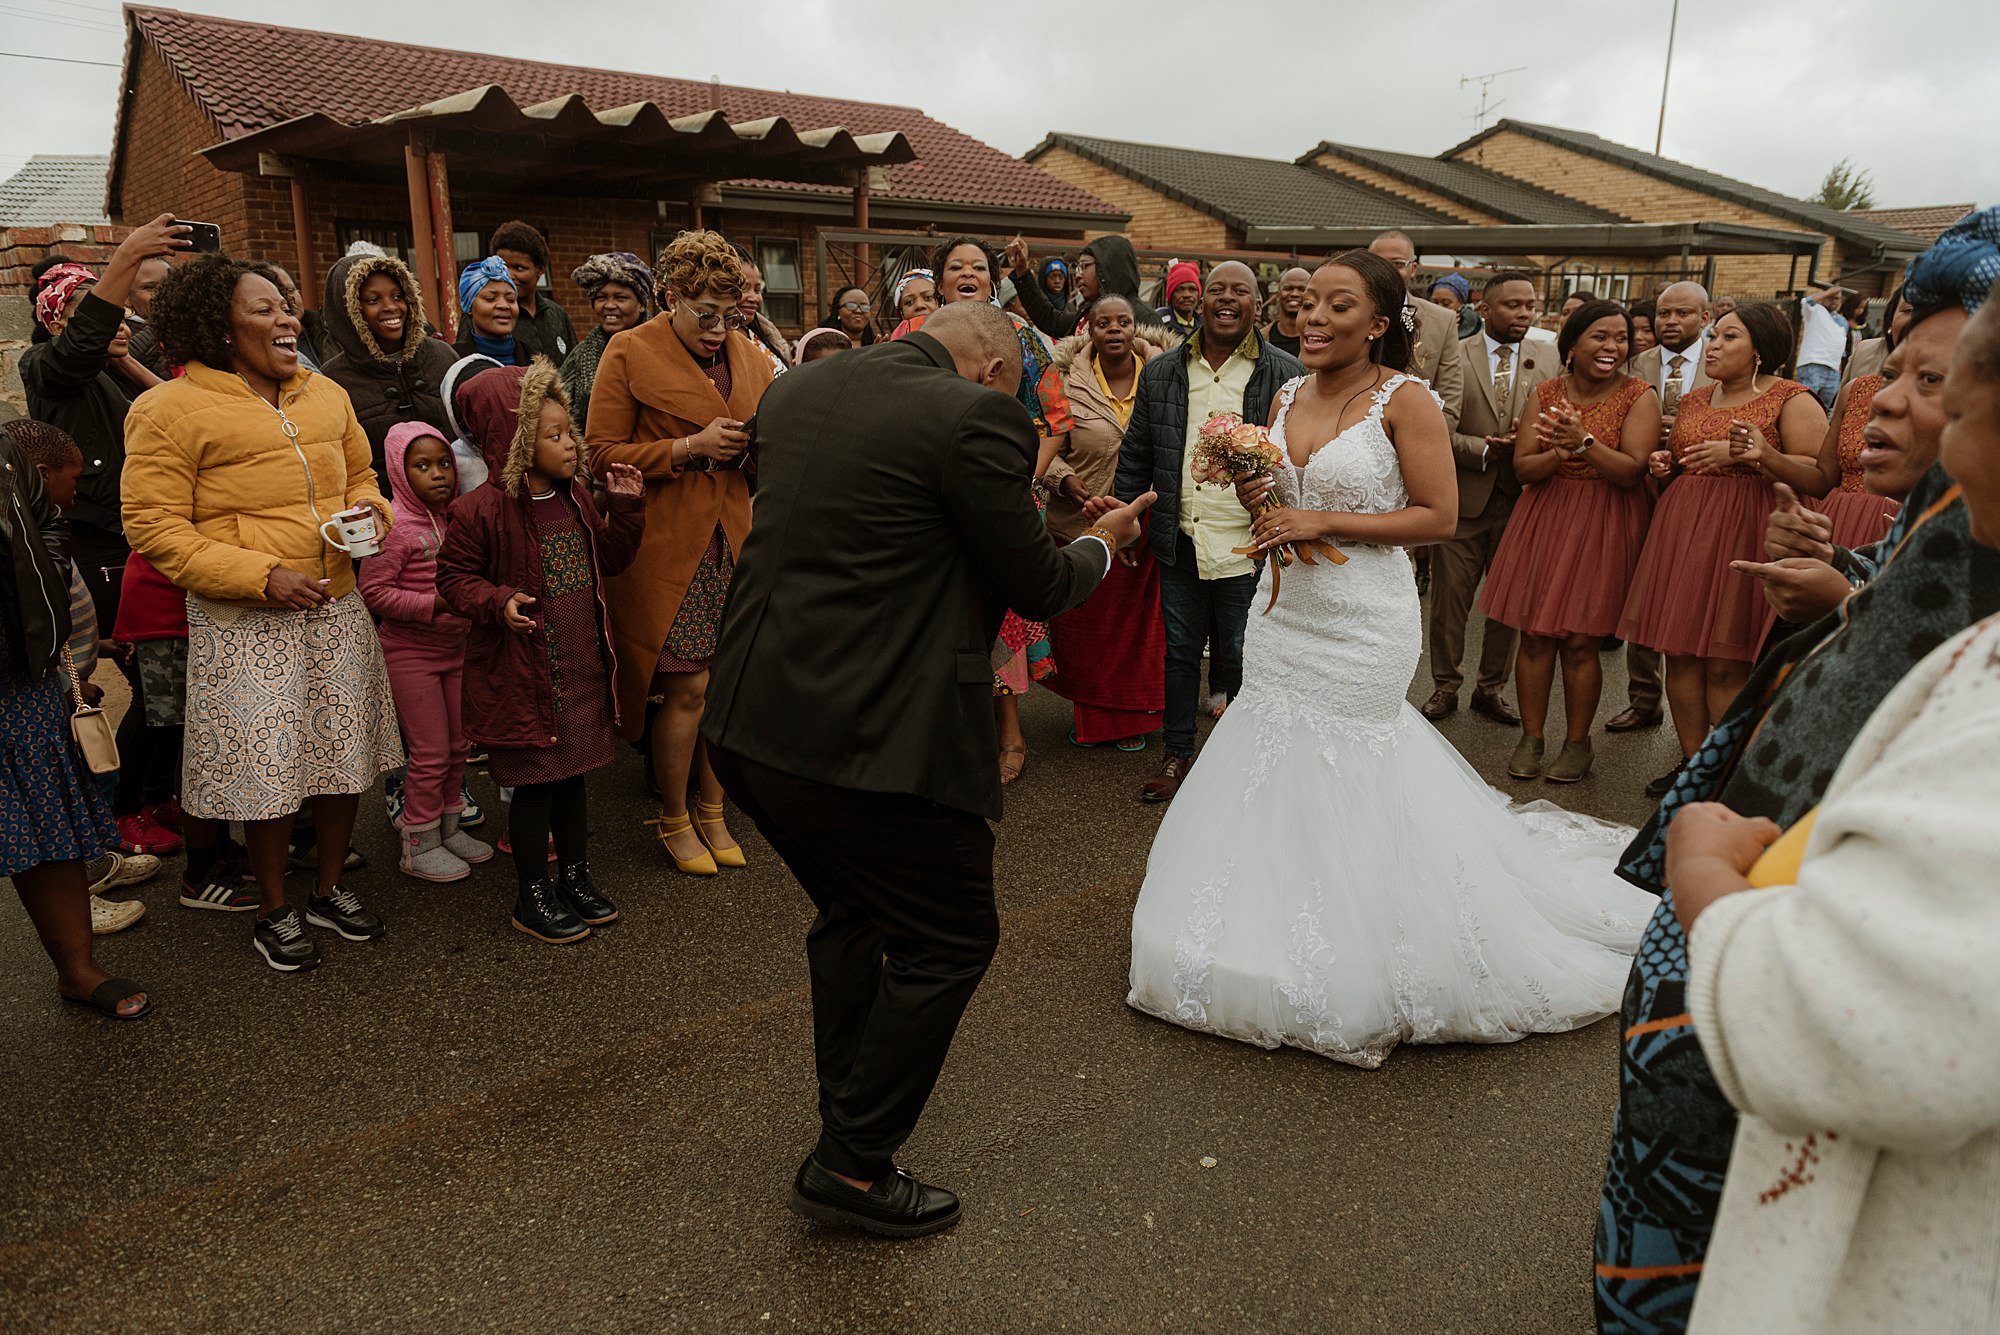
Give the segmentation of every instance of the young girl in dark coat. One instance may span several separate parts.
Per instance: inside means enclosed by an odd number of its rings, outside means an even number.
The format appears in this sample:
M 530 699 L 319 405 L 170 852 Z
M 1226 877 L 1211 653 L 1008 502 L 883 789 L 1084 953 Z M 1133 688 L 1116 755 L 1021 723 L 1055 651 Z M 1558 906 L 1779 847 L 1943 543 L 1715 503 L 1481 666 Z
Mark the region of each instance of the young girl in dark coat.
M 451 503 L 444 545 L 437 559 L 437 592 L 455 611 L 471 621 L 463 678 L 463 724 L 469 741 L 487 748 L 493 781 L 514 788 L 509 830 L 519 885 L 512 921 L 515 928 L 552 944 L 568 944 L 617 919 L 618 911 L 592 884 L 587 865 L 587 774 L 612 759 L 617 706 L 602 580 L 632 563 L 644 526 L 643 475 L 630 465 L 612 465 L 603 474 L 610 512 L 601 516 L 578 478 L 585 452 L 571 431 L 565 393 L 555 366 L 539 358 L 529 367 L 492 370 L 462 387 L 456 402 L 470 437 L 481 446 L 491 471 L 487 482 Z M 553 834 L 558 874 L 551 880 L 544 850 Z

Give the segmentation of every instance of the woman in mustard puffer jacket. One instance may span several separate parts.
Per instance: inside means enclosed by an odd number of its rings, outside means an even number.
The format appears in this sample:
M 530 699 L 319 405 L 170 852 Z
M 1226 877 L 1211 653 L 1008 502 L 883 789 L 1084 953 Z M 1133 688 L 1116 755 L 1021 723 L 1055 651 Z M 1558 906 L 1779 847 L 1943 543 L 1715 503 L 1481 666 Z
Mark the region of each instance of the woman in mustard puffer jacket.
M 127 415 L 122 519 L 129 543 L 188 595 L 189 652 L 182 803 L 189 815 L 243 822 L 262 903 L 252 944 L 273 968 L 290 973 L 317 965 L 318 951 L 285 896 L 284 875 L 293 815 L 309 800 L 319 832 L 318 881 L 303 920 L 357 941 L 381 936 L 383 924 L 339 881 L 360 794 L 402 759 L 383 657 L 347 552 L 329 542 L 320 526 L 344 511 L 365 506 L 384 534 L 391 519 L 370 463 L 369 443 L 345 392 L 322 374 L 300 369 L 296 349 L 301 330 L 266 268 L 215 255 L 183 264 L 168 277 L 155 299 L 155 322 L 163 345 L 187 367 L 184 377 L 143 394 Z

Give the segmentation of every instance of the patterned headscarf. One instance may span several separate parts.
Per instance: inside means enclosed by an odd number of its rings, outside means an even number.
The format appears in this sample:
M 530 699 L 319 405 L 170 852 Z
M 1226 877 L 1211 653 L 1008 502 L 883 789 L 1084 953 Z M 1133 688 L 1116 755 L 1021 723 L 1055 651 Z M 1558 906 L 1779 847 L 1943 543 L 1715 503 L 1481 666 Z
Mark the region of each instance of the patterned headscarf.
M 2000 274 L 2000 205 L 1969 214 L 1947 230 L 1909 268 L 1904 290 L 1904 301 L 1918 312 L 1959 304 L 1970 314 L 1977 313 Z
M 908 284 L 916 278 L 923 278 L 936 283 L 935 275 L 929 268 L 914 268 L 907 271 L 898 281 L 892 292 L 892 308 L 900 314 L 901 299 Z
M 592 299 L 607 281 L 621 283 L 631 288 L 638 294 L 643 312 L 651 313 L 655 287 L 655 274 L 638 256 L 628 252 L 607 252 L 591 256 L 571 273 L 572 281 Z
M 34 301 L 34 314 L 37 322 L 53 334 L 55 323 L 78 288 L 98 281 L 98 275 L 83 265 L 72 263 L 62 263 L 44 272 L 41 288 Z
M 518 288 L 504 261 L 496 256 L 490 256 L 466 267 L 461 273 L 458 288 L 461 313 L 467 313 L 471 311 L 474 300 L 485 287 L 494 282 L 504 282 L 518 292 Z

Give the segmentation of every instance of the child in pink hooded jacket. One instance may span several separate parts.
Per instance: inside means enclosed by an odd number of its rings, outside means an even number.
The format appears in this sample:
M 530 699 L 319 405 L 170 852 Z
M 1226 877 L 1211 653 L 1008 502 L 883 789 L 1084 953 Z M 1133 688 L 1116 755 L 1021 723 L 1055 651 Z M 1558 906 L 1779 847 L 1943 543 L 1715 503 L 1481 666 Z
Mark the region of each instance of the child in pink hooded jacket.
M 406 874 L 434 882 L 460 881 L 469 875 L 469 865 L 490 860 L 493 848 L 459 829 L 467 744 L 461 721 L 461 682 L 469 622 L 448 609 L 436 590 L 436 558 L 444 540 L 446 508 L 459 493 L 452 451 L 436 429 L 418 421 L 391 426 L 385 440 L 385 470 L 396 520 L 379 554 L 362 562 L 358 584 L 368 608 L 380 619 L 379 635 L 409 762 L 404 785 L 401 868 Z

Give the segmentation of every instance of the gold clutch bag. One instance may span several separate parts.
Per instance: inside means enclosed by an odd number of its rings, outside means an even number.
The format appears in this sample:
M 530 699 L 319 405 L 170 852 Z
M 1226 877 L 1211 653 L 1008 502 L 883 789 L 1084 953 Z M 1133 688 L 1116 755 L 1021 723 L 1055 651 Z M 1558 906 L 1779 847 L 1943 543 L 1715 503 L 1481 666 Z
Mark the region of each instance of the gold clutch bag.
M 61 651 L 62 664 L 69 683 L 74 710 L 70 723 L 72 735 L 89 771 L 94 774 L 116 773 L 120 764 L 114 729 L 109 718 L 102 709 L 85 703 L 81 694 L 80 682 L 68 646 L 64 645 Z

